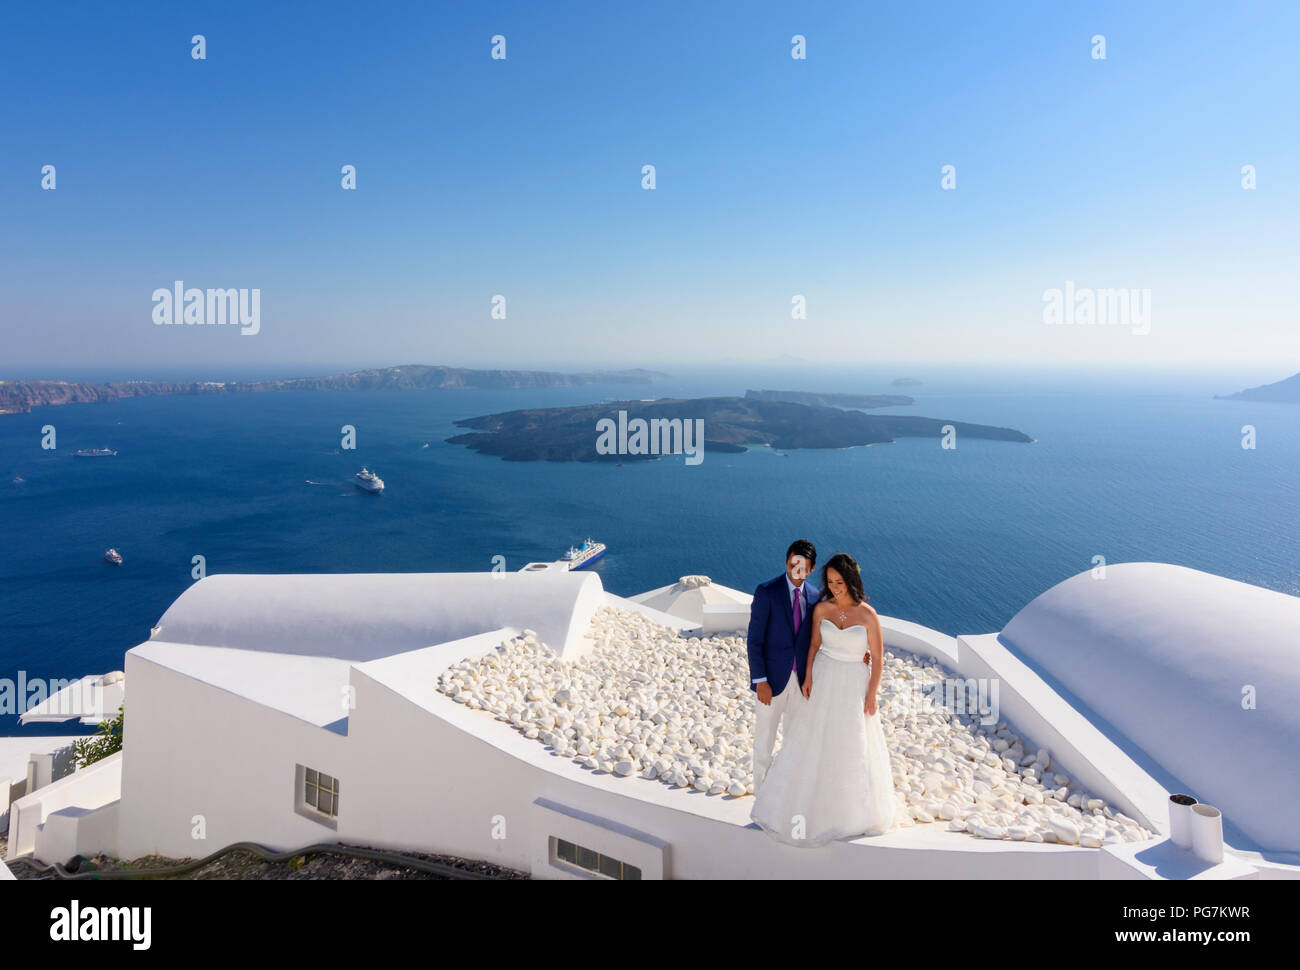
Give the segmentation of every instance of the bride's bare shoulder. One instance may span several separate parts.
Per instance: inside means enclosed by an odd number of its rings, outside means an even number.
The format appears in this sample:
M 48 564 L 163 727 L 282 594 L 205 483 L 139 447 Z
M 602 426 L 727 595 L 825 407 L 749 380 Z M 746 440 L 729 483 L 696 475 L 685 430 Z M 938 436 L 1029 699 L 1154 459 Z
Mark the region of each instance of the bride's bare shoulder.
M 864 619 L 878 620 L 878 615 L 872 606 L 865 602 L 857 604 L 857 610 Z

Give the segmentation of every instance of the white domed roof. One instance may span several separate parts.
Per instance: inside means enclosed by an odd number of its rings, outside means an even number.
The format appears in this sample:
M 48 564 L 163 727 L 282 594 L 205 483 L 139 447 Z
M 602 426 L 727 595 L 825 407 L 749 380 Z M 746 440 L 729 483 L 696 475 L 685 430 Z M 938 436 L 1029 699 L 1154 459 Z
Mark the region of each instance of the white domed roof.
M 1017 614 L 1000 634 L 1000 640 L 1053 685 L 1158 781 L 1171 790 L 1181 790 L 1223 811 L 1226 841 L 1241 849 L 1300 853 L 1300 645 L 1300 598 L 1182 567 L 1155 563 L 1127 563 L 1106 566 L 1103 579 L 1084 571 L 1041 594 Z
M 212 575 L 194 584 L 172 604 L 160 620 L 153 639 L 176 643 L 365 661 L 401 653 L 505 627 L 532 628 L 554 651 L 568 655 L 584 650 L 583 636 L 592 613 L 604 602 L 604 590 L 596 573 L 563 571 L 540 573 L 427 573 L 279 575 Z

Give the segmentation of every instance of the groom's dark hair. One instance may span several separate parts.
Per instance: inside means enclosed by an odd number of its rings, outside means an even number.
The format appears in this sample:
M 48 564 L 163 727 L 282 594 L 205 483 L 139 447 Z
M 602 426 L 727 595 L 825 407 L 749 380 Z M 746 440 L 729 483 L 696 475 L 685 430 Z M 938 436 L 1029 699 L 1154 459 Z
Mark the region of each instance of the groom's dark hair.
M 798 555 L 807 559 L 809 563 L 810 568 L 816 565 L 816 551 L 814 545 L 808 540 L 800 539 L 794 541 L 787 550 L 785 561 L 787 563 L 792 555 Z

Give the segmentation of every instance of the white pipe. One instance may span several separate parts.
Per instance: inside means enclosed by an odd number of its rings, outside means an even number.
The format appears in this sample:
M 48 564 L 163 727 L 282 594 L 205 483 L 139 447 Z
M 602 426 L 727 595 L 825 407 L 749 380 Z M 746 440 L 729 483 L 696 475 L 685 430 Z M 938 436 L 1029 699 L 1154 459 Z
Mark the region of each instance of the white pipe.
M 1169 837 L 1174 844 L 1184 849 L 1192 849 L 1191 824 L 1191 808 L 1198 802 L 1194 797 L 1184 794 L 1174 794 L 1169 797 L 1168 805 L 1169 811 Z
M 1217 808 L 1203 804 L 1190 805 L 1191 812 L 1190 816 L 1193 852 L 1202 859 L 1208 862 L 1216 864 L 1223 862 L 1222 814 Z

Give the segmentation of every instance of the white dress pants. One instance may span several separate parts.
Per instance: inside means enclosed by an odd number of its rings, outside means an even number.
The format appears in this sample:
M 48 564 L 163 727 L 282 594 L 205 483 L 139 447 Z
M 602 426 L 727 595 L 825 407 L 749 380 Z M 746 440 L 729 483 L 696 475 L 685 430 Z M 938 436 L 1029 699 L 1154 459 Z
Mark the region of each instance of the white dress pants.
M 755 698 L 756 713 L 752 764 L 753 772 L 754 791 L 757 792 L 772 762 L 778 726 L 782 725 L 783 736 L 788 732 L 793 719 L 806 703 L 796 673 L 792 670 L 782 693 L 773 696 L 770 705 L 764 704 Z

